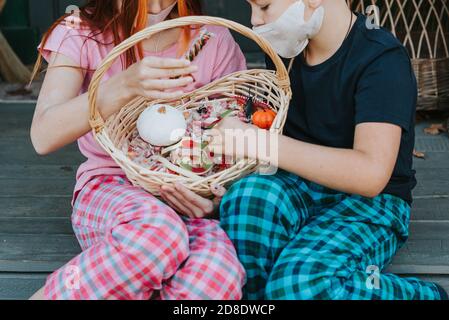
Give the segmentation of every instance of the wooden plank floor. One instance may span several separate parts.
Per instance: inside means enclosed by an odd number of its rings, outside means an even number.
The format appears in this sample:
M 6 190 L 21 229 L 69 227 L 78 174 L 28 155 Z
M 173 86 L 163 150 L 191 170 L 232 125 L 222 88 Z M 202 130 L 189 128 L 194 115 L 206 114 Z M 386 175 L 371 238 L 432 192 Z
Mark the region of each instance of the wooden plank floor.
M 76 168 L 83 160 L 75 144 L 47 157 L 39 157 L 33 150 L 29 137 L 29 130 L 34 106 L 30 104 L 0 104 L 0 299 L 23 299 L 28 297 L 43 284 L 47 275 L 68 261 L 80 251 L 72 230 L 70 220 L 71 209 L 70 204 L 71 195 L 74 185 Z M 416 160 L 415 164 L 418 174 L 419 184 L 415 191 L 416 200 L 413 211 L 410 239 L 388 270 L 404 275 L 410 275 L 437 281 L 449 289 L 449 138 L 444 135 L 435 137 L 425 136 L 422 132 L 426 124 L 419 124 L 417 128 L 417 149 L 427 153 L 427 160 Z

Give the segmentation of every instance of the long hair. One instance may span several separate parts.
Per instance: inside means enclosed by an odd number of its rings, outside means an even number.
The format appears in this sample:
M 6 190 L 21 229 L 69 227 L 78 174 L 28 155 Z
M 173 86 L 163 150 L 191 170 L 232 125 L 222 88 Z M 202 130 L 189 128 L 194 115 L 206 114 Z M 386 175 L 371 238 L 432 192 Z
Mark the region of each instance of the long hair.
M 119 0 L 87 0 L 85 5 L 79 8 L 79 15 L 81 22 L 81 26 L 85 26 L 92 30 L 92 35 L 88 38 L 94 38 L 96 34 L 108 33 L 112 35 L 114 47 L 136 33 L 144 29 L 147 25 L 147 4 L 148 0 L 122 0 L 119 8 Z M 201 15 L 202 11 L 201 7 L 200 0 L 177 0 L 177 6 L 178 16 L 182 17 L 192 15 Z M 122 62 L 123 67 L 126 68 L 143 58 L 143 48 L 140 43 L 134 48 L 128 50 L 124 55 Z M 184 27 L 180 39 L 180 52 L 185 51 L 190 43 L 191 31 L 191 27 Z M 70 14 L 66 14 L 57 20 L 44 35 L 42 41 L 42 47 L 44 47 L 54 29 L 61 24 L 65 24 Z M 33 80 L 41 68 L 43 58 L 41 53 L 39 53 L 32 75 Z

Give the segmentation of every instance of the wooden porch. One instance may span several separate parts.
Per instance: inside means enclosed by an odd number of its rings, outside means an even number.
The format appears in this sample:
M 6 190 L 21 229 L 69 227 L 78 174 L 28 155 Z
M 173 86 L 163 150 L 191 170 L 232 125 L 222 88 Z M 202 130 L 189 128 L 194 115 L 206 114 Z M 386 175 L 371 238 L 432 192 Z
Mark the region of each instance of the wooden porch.
M 71 210 L 70 201 L 75 179 L 76 168 L 83 160 L 75 144 L 47 157 L 39 157 L 33 150 L 29 136 L 29 131 L 34 107 L 33 103 L 0 103 L 0 277 L 0 299 L 26 299 L 43 284 L 47 275 L 65 263 L 81 251 L 72 231 L 70 219 Z M 429 123 L 422 123 L 417 126 L 417 149 L 426 153 L 427 160 L 416 159 L 415 164 L 418 174 L 419 184 L 415 191 L 416 202 L 414 204 L 410 239 L 395 260 L 389 270 L 402 275 L 410 275 L 437 281 L 449 291 L 449 139 L 447 135 L 433 136 L 424 135 L 423 130 Z

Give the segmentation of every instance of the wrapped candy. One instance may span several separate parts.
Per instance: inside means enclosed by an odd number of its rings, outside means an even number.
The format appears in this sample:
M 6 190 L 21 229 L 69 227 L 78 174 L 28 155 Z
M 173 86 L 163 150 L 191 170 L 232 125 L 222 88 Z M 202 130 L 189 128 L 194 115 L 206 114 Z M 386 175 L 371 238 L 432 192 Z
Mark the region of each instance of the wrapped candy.
M 185 58 L 191 62 L 195 60 L 195 59 L 204 47 L 213 36 L 213 34 L 206 30 L 202 30 L 199 35 L 197 39 L 195 39 L 191 47 L 187 53 L 186 52 Z

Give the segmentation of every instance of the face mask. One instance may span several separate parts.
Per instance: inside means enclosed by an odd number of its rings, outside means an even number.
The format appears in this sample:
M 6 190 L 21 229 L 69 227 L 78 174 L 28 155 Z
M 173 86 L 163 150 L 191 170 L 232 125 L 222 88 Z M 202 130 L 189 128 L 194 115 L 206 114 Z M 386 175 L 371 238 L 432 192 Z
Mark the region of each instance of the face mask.
M 324 8 L 320 7 L 315 10 L 312 16 L 307 22 L 304 20 L 305 14 L 305 6 L 303 1 L 297 1 L 289 7 L 285 13 L 279 18 L 275 22 L 258 27 L 253 28 L 254 32 L 266 39 L 273 47 L 276 52 L 283 58 L 293 58 L 300 54 L 306 47 L 311 39 L 319 33 L 324 19 Z
M 148 14 L 148 25 L 151 26 L 152 26 L 158 23 L 165 21 L 172 11 L 177 4 L 177 1 L 174 2 L 174 3 L 165 9 L 164 9 L 157 14 Z

